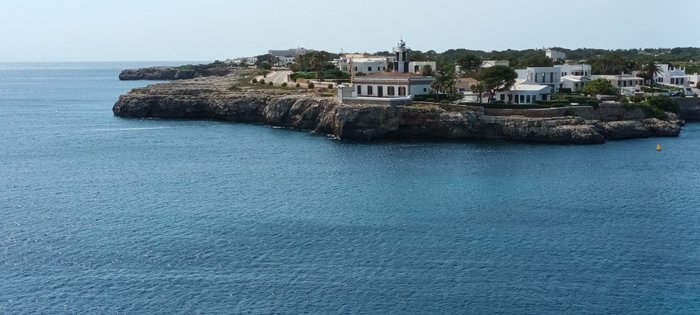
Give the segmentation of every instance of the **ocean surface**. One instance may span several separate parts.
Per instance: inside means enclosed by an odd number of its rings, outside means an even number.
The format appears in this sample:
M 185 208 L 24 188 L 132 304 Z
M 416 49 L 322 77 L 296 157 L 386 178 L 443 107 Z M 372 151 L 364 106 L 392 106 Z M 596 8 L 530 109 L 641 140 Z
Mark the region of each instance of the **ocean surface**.
M 112 115 L 111 108 L 119 95 L 149 82 L 119 82 L 116 77 L 121 69 L 162 63 L 0 63 L 0 314 L 330 314 L 343 313 L 366 314 L 600 314 L 700 314 L 700 124 L 687 124 L 680 137 L 620 141 L 591 146 L 526 144 L 494 141 L 345 143 L 314 134 L 264 126 L 203 121 L 125 120 Z

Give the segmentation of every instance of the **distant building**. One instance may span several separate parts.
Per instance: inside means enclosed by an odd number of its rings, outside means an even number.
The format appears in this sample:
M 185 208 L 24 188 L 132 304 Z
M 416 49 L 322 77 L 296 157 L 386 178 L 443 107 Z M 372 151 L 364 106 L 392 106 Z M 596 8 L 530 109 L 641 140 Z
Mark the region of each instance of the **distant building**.
M 591 80 L 600 79 L 604 79 L 610 82 L 613 86 L 617 88 L 634 87 L 643 85 L 644 79 L 636 76 L 632 74 L 622 74 L 618 75 L 595 75 L 591 76 Z
M 546 49 L 545 53 L 547 57 L 555 61 L 560 60 L 565 61 L 566 59 L 566 53 L 552 49 Z
M 555 65 L 554 68 L 558 68 L 561 76 L 559 88 L 562 89 L 568 89 L 574 92 L 578 92 L 591 80 L 590 76 L 592 72 L 592 68 L 591 65 L 583 64 L 565 64 L 561 65 Z
M 386 57 L 379 57 L 359 55 L 345 55 L 337 61 L 338 68 L 342 71 L 353 74 L 361 73 L 366 74 L 371 74 L 379 72 L 383 72 L 387 70 L 388 64 Z
M 269 54 L 275 57 L 294 57 L 312 52 L 316 52 L 316 50 L 308 49 L 306 49 L 302 47 L 298 48 L 293 48 L 285 50 L 268 50 L 268 54 Z
M 654 74 L 654 79 L 657 84 L 674 85 L 684 86 L 689 84 L 690 78 L 685 72 L 685 67 L 675 67 L 671 64 L 658 64 L 659 68 L 661 69 L 661 73 Z
M 508 60 L 484 60 L 483 62 L 482 60 L 481 68 L 489 68 L 495 66 L 510 66 L 510 64 Z
M 411 61 L 413 62 L 409 62 L 409 66 L 408 68 L 412 71 L 410 72 L 418 74 L 422 73 L 422 69 L 426 66 L 430 66 L 433 71 L 436 71 L 437 65 L 438 64 L 434 61 Z
M 391 102 L 410 102 L 414 96 L 421 95 L 426 95 L 432 93 L 431 85 L 435 79 L 431 76 L 423 76 L 413 73 L 410 68 L 410 63 L 406 46 L 402 40 L 394 50 L 395 56 L 393 72 L 379 72 L 364 76 L 354 76 L 352 80 L 351 86 L 340 86 L 338 93 L 341 103 L 356 102 L 376 102 L 394 104 Z
M 558 93 L 560 88 L 561 76 L 562 73 L 560 68 L 554 67 L 529 67 L 525 69 L 517 69 L 516 72 L 519 80 L 527 80 L 527 82 L 531 81 L 538 84 L 545 85 L 549 86 L 551 89 L 551 93 Z
M 529 74 L 525 79 L 517 79 L 515 84 L 510 89 L 506 91 L 495 93 L 496 100 L 511 104 L 518 104 L 522 105 L 533 104 L 538 101 L 546 101 L 551 100 L 551 95 L 553 92 L 553 88 L 548 85 L 544 85 L 534 81 L 534 74 Z

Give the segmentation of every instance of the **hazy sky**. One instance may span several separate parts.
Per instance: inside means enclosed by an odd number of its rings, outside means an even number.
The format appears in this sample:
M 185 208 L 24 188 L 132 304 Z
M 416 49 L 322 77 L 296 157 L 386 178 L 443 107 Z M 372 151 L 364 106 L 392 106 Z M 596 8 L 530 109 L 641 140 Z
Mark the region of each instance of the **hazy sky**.
M 402 36 L 412 49 L 442 51 L 452 48 L 491 50 L 538 48 L 557 46 L 572 48 L 619 48 L 700 46 L 700 0 L 575 0 L 546 1 L 542 0 L 438 0 L 428 1 L 406 0 L 358 0 L 340 1 L 306 0 L 302 1 L 252 0 L 241 1 L 207 0 L 190 1 L 166 0 L 0 0 L 0 61 L 63 61 L 210 60 L 261 54 L 270 49 L 283 49 L 300 46 L 337 52 L 342 48 L 346 51 L 372 52 L 391 49 Z

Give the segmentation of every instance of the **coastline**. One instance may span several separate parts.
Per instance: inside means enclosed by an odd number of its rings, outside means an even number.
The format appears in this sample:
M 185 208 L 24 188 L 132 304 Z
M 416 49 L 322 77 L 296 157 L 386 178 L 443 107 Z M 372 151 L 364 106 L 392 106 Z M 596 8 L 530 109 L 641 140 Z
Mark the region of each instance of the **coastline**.
M 620 104 L 603 104 L 597 109 L 587 106 L 573 106 L 560 108 L 500 110 L 478 106 L 446 105 L 430 103 L 417 103 L 399 106 L 364 104 L 352 105 L 340 104 L 334 96 L 326 90 L 315 90 L 245 85 L 240 72 L 221 77 L 207 77 L 157 84 L 135 89 L 120 97 L 113 107 L 114 115 L 127 118 L 194 119 L 206 119 L 247 123 L 258 123 L 331 135 L 337 139 L 366 141 L 390 139 L 458 140 L 474 140 L 478 139 L 569 144 L 600 144 L 610 140 L 678 136 L 684 122 L 675 114 L 669 114 L 665 120 L 650 117 L 639 109 L 630 109 Z M 690 110 L 686 111 L 686 115 L 700 113 L 700 104 Z

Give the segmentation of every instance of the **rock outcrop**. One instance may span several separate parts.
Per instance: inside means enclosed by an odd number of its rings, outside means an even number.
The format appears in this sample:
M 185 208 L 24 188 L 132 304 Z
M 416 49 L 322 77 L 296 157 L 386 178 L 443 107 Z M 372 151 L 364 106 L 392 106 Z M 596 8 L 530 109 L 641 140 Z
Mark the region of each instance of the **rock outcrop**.
M 524 115 L 486 115 L 482 107 L 428 104 L 414 104 L 405 106 L 373 105 L 343 105 L 338 103 L 335 97 L 323 96 L 315 93 L 284 90 L 271 88 L 237 87 L 237 76 L 220 78 L 205 78 L 154 85 L 135 89 L 119 98 L 113 108 L 114 114 L 121 117 L 179 119 L 210 119 L 235 122 L 258 123 L 297 129 L 302 129 L 332 135 L 340 139 L 353 140 L 398 139 L 491 139 L 554 143 L 597 144 L 607 140 L 659 136 L 677 136 L 680 132 L 681 121 L 672 114 L 667 121 L 651 118 L 624 120 L 597 119 L 590 108 L 586 109 L 584 117 L 576 116 L 574 112 L 565 111 L 568 115 L 553 117 L 528 117 Z
M 119 75 L 119 79 L 124 81 L 133 80 L 159 80 L 164 81 L 189 79 L 201 77 L 214 76 L 225 76 L 234 72 L 235 68 L 217 67 L 191 66 L 193 67 L 154 67 L 135 69 L 127 69 L 122 71 Z

